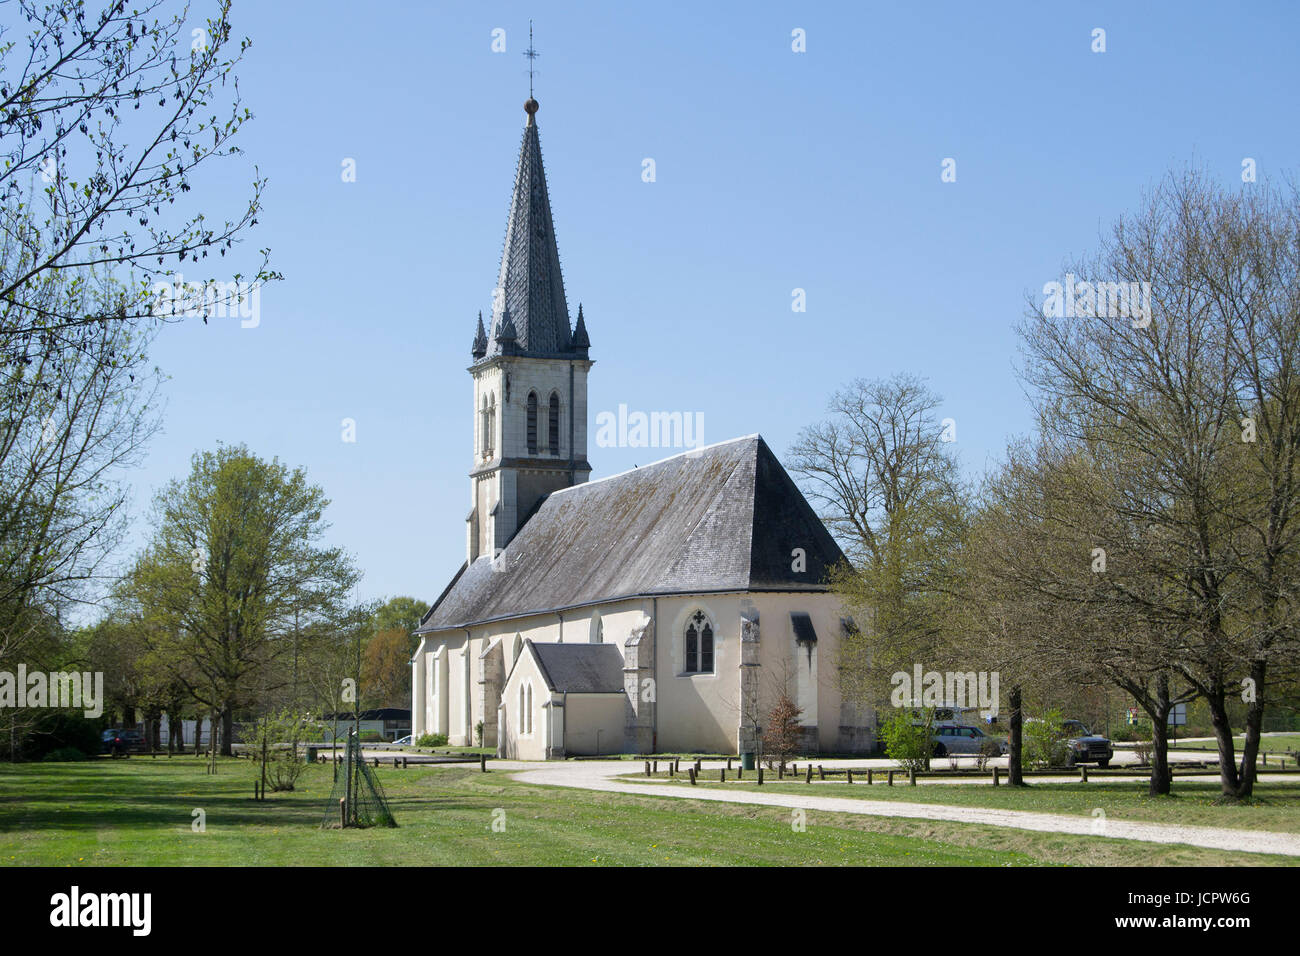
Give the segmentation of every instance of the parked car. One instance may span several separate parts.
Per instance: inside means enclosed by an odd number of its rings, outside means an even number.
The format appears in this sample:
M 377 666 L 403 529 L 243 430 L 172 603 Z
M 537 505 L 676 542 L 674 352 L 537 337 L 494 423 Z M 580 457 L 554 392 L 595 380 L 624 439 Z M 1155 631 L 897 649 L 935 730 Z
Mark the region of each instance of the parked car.
M 1102 769 L 1108 766 L 1114 754 L 1112 742 L 1103 735 L 1092 733 L 1087 726 L 1078 720 L 1069 719 L 1062 722 L 1062 730 L 1067 734 L 1066 747 L 1066 765 L 1072 767 L 1080 763 L 1096 762 Z
M 144 737 L 137 731 L 129 729 L 114 728 L 103 731 L 101 737 L 101 752 L 116 756 L 127 753 L 143 751 L 145 747 Z
M 933 755 L 939 757 L 954 755 L 980 755 L 985 742 L 992 739 L 979 728 L 969 725 L 943 723 L 932 727 Z M 998 740 L 1000 750 L 1005 751 L 1005 745 Z
M 413 746 L 413 735 L 408 735 L 394 741 L 394 745 L 405 746 Z

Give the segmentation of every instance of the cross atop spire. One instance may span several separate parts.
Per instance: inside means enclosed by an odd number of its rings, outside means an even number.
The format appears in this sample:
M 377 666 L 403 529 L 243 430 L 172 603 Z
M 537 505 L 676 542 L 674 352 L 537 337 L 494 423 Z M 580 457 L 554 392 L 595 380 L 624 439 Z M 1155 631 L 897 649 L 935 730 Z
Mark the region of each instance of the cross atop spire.
M 533 47 L 533 23 L 530 18 L 530 43 L 528 49 L 523 52 L 523 55 L 529 59 L 529 67 L 528 71 L 530 84 L 529 95 L 531 101 L 534 97 L 533 82 L 535 70 L 533 64 L 535 59 L 540 55 Z

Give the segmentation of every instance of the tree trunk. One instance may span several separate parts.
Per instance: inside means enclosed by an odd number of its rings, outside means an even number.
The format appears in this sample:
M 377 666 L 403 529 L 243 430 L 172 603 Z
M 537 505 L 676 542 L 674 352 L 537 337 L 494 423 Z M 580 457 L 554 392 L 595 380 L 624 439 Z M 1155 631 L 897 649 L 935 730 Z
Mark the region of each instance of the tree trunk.
M 1171 777 L 1168 758 L 1168 720 L 1171 709 L 1168 676 L 1162 672 L 1157 679 L 1152 707 L 1147 709 L 1152 721 L 1153 732 L 1152 747 L 1152 770 L 1149 785 L 1149 796 L 1168 795 L 1171 789 Z
M 1012 786 L 1024 786 L 1022 766 L 1023 742 L 1023 732 L 1022 695 L 1020 684 L 1011 688 L 1008 699 L 1010 707 L 1009 724 L 1008 784 Z
M 1240 767 L 1234 796 L 1239 799 L 1252 797 L 1256 775 L 1256 763 L 1261 742 L 1262 720 L 1264 711 L 1263 692 L 1267 664 L 1263 661 L 1257 660 L 1252 662 L 1250 674 L 1255 690 L 1255 699 L 1248 704 L 1245 726 L 1245 733 Z
M 1222 684 L 1216 682 L 1206 698 L 1216 739 L 1220 770 L 1221 791 L 1224 796 L 1233 798 L 1237 796 L 1239 779 L 1235 759 L 1235 748 L 1229 718 L 1226 710 L 1225 689 Z
M 196 727 L 194 737 L 194 755 L 199 757 L 202 753 L 202 733 L 204 717 L 201 711 L 196 711 L 195 718 Z
M 233 730 L 233 712 L 231 704 L 227 701 L 221 712 L 221 731 L 222 735 L 220 752 L 222 756 L 232 756 Z

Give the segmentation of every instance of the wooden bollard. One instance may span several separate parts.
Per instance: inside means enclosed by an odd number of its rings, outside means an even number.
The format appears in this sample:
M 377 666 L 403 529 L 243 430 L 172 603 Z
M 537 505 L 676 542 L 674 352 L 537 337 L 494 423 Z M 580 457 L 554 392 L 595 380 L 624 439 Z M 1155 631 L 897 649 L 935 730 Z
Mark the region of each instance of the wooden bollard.
M 726 779 L 726 772 L 727 772 L 725 768 L 720 769 L 720 782 L 725 783 Z
M 813 765 L 809 764 L 806 772 L 805 783 L 810 784 L 812 781 L 812 766 Z
M 651 775 L 651 771 L 650 762 L 646 761 L 644 765 L 644 771 L 646 776 L 648 777 Z
M 667 767 L 668 775 L 671 779 L 675 774 L 674 763 L 670 760 Z
M 652 772 L 657 775 L 657 760 L 656 760 L 652 762 Z
M 757 783 L 759 786 L 763 785 L 764 773 L 763 768 L 760 766 L 757 771 Z
M 407 769 L 408 765 L 408 758 L 404 756 L 402 759 L 402 765 L 403 769 Z
M 727 759 L 727 764 L 726 768 L 729 772 L 732 768 L 732 757 L 729 756 Z
M 888 786 L 893 786 L 894 771 L 890 770 L 888 773 Z
M 688 767 L 688 771 L 690 782 L 692 786 L 696 785 L 696 770 L 692 767 Z
M 401 764 L 400 763 L 400 758 L 394 757 L 393 760 L 393 765 L 394 769 L 399 769 Z
M 486 764 L 487 754 L 480 754 L 480 768 L 481 772 L 486 773 L 487 771 Z
M 847 783 L 851 785 L 853 784 L 853 773 L 852 769 L 847 769 L 846 773 L 847 775 Z
M 783 779 L 784 775 L 784 763 L 778 765 L 778 778 L 779 780 Z
M 867 773 L 867 782 L 868 786 L 873 785 L 873 770 L 870 768 L 868 768 Z
M 797 777 L 798 775 L 797 764 L 791 764 L 791 775 Z
M 695 763 L 695 767 L 694 768 L 697 775 L 701 773 L 702 769 L 701 762 L 698 758 Z
M 1000 767 L 993 767 L 993 786 L 996 787 L 1000 785 Z
M 743 780 L 743 765 L 736 768 L 737 780 Z
M 818 765 L 819 779 L 825 781 L 825 773 L 824 769 L 822 765 Z
M 916 771 L 914 767 L 909 769 L 909 782 L 911 786 L 916 786 Z

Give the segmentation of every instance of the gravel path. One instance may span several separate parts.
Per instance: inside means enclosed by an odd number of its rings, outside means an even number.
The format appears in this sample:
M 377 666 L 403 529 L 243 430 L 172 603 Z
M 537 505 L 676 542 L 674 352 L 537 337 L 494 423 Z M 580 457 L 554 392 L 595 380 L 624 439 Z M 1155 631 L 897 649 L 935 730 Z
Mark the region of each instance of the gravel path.
M 489 766 L 499 769 L 519 769 L 514 779 L 531 784 L 570 787 L 607 792 L 888 817 L 924 819 L 996 826 L 1033 831 L 1088 835 L 1156 843 L 1181 844 L 1229 851 L 1300 856 L 1300 834 L 1156 823 L 1144 823 L 1058 814 L 825 796 L 705 789 L 685 792 L 681 786 L 632 783 L 614 778 L 635 771 L 637 765 L 624 761 L 577 761 L 539 766 L 494 760 Z M 712 769 L 725 765 L 714 761 Z

